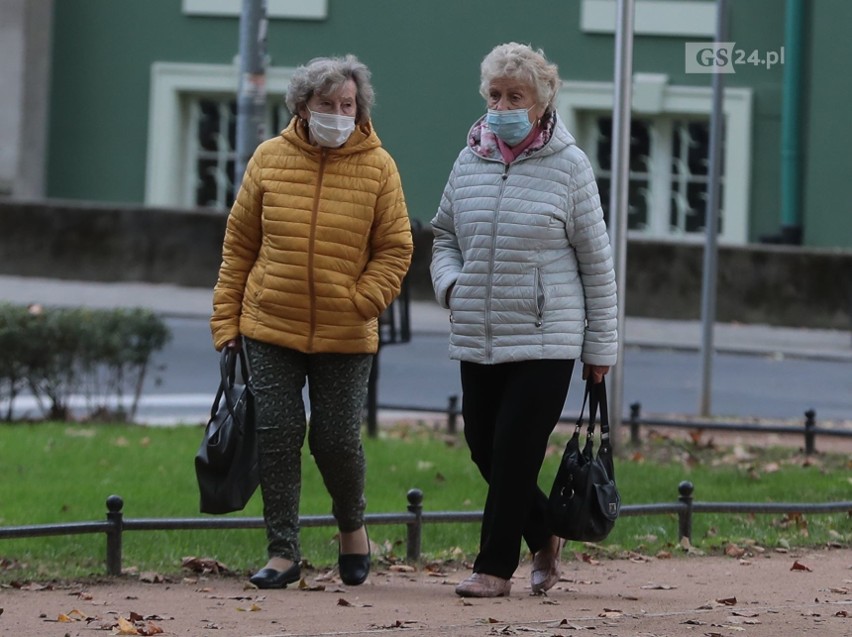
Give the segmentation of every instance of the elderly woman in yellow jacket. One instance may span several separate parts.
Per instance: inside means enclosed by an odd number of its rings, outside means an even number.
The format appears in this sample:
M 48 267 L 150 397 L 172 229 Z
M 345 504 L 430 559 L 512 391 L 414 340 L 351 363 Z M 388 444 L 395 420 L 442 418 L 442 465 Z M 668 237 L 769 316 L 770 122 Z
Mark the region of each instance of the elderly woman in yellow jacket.
M 369 69 L 352 55 L 338 58 L 318 58 L 295 70 L 285 100 L 294 118 L 280 135 L 259 145 L 249 163 L 227 223 L 218 278 L 213 295 L 212 335 L 216 349 L 245 347 L 251 372 L 249 386 L 254 394 L 268 561 L 250 580 L 260 588 L 281 588 L 300 579 L 299 508 L 302 446 L 307 432 L 310 450 L 324 479 L 339 530 L 339 573 L 344 584 L 361 585 L 370 571 L 370 546 L 364 522 L 365 463 L 360 435 L 372 359 L 378 348 L 378 318 L 398 294 L 414 250 L 404 196 L 396 164 L 384 149 L 371 124 L 370 111 L 374 98 Z M 302 394 L 307 379 L 311 419 L 308 425 Z

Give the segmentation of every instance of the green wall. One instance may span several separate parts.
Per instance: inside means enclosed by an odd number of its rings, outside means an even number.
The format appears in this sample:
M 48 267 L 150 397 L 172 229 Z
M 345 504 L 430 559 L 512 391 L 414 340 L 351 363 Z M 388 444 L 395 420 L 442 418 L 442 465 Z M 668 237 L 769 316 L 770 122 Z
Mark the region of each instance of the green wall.
M 355 53 L 371 68 L 378 99 L 373 118 L 379 135 L 399 165 L 412 216 L 426 222 L 432 217 L 447 175 L 472 121 L 484 111 L 478 88 L 479 61 L 497 43 L 513 40 L 540 46 L 559 66 L 563 79 L 611 81 L 614 67 L 614 36 L 579 33 L 580 4 L 579 0 L 330 0 L 327 21 L 270 21 L 268 46 L 273 66 L 295 66 L 319 55 Z M 156 61 L 230 64 L 238 50 L 238 19 L 183 17 L 180 0 L 58 0 L 55 4 L 55 37 L 47 194 L 52 197 L 138 203 L 144 200 L 150 67 Z M 778 231 L 780 220 L 780 122 L 782 69 L 745 68 L 725 77 L 726 87 L 748 86 L 754 89 L 754 111 L 750 241 Z M 783 44 L 783 0 L 733 0 L 731 6 L 731 38 L 743 49 L 776 50 Z M 636 36 L 633 70 L 669 74 L 671 83 L 710 86 L 711 76 L 683 74 L 683 38 Z M 825 206 L 828 196 L 808 188 L 808 238 L 820 242 L 831 238 L 822 234 L 811 210 Z M 812 146 L 837 141 L 821 110 L 812 114 Z M 848 82 L 844 94 L 833 77 L 832 66 L 824 63 L 819 76 L 822 90 L 850 98 Z M 830 6 L 814 18 L 821 26 L 841 32 L 841 21 L 832 22 Z M 820 156 L 810 151 L 809 173 L 821 183 Z M 840 0 L 819 0 L 822 8 L 833 3 L 848 15 L 851 4 Z M 841 46 L 848 54 L 850 44 L 839 36 L 819 47 Z M 830 227 L 833 216 L 822 222 Z

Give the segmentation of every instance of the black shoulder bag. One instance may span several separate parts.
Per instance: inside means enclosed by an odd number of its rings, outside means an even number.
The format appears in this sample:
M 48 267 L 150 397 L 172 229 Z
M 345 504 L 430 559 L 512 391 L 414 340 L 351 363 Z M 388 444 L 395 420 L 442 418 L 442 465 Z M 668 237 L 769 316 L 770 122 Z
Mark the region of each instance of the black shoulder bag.
M 605 385 L 603 380 L 595 385 L 590 375 L 586 385 L 582 409 L 573 435 L 567 444 L 550 493 L 548 503 L 549 523 L 554 534 L 565 539 L 578 541 L 597 542 L 604 540 L 613 528 L 620 511 L 620 498 L 615 482 Z M 589 404 L 589 420 L 584 448 L 579 448 L 583 414 L 587 400 Z M 600 443 L 596 456 L 593 447 L 593 439 L 598 406 L 600 410 Z
M 259 476 L 253 398 L 247 385 L 236 382 L 237 361 L 239 361 L 242 379 L 248 378 L 245 353 L 226 347 L 222 351 L 220 362 L 221 379 L 211 410 L 211 416 L 206 426 L 203 438 L 195 457 L 195 468 L 200 494 L 200 509 L 202 513 L 221 514 L 242 510 L 248 502 L 259 484 Z

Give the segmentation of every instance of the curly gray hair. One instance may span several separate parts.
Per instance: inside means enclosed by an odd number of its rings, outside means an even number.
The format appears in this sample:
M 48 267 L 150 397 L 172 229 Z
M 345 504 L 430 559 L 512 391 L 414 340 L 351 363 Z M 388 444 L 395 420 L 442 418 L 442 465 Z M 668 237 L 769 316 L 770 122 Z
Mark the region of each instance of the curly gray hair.
M 548 61 L 542 49 L 534 50 L 528 45 L 511 42 L 496 46 L 481 62 L 481 74 L 480 93 L 487 101 L 490 82 L 498 78 L 509 78 L 521 81 L 535 89 L 537 96 L 537 103 L 548 111 L 552 109 L 561 83 L 557 65 Z
M 296 114 L 314 94 L 327 95 L 339 89 L 347 80 L 352 79 L 357 87 L 356 100 L 357 110 L 356 121 L 360 124 L 368 121 L 375 97 L 374 91 L 370 81 L 371 73 L 367 66 L 362 63 L 352 53 L 342 57 L 318 57 L 297 68 L 289 83 L 285 98 L 285 102 L 291 113 Z

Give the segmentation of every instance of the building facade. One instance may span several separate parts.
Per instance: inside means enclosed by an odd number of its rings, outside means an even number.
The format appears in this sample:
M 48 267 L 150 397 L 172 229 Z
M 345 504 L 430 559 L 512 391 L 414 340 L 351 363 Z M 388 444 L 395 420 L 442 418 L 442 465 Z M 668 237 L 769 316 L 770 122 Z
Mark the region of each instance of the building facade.
M 844 111 L 852 95 L 852 80 L 842 64 L 852 57 L 852 4 L 842 0 L 729 0 L 729 49 L 713 51 L 717 3 L 709 0 L 636 0 L 628 226 L 630 237 L 683 242 L 703 241 L 712 101 L 711 70 L 724 70 L 724 118 L 719 241 L 730 246 L 790 239 L 810 247 L 852 248 L 852 202 L 838 188 L 852 173 L 846 150 L 852 141 L 852 124 Z M 226 212 L 233 198 L 240 0 L 7 0 L 0 12 L 0 51 L 19 51 L 0 64 L 0 77 L 11 81 L 18 95 L 0 97 L 0 114 L 0 192 L 14 197 L 33 196 L 186 208 L 212 207 Z M 473 121 L 485 111 L 478 90 L 480 60 L 496 44 L 512 40 L 540 47 L 559 67 L 563 83 L 556 107 L 595 166 L 605 205 L 608 201 L 613 92 L 615 0 L 464 0 L 268 0 L 267 135 L 272 136 L 290 120 L 281 98 L 293 69 L 315 56 L 354 53 L 371 68 L 378 98 L 373 117 L 378 134 L 399 165 L 412 217 L 426 222 L 433 216 L 445 179 Z

